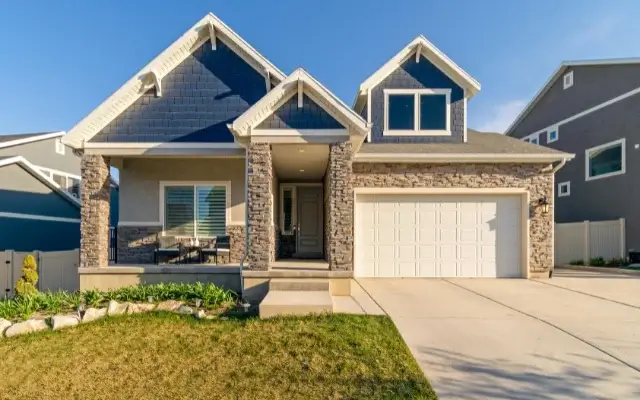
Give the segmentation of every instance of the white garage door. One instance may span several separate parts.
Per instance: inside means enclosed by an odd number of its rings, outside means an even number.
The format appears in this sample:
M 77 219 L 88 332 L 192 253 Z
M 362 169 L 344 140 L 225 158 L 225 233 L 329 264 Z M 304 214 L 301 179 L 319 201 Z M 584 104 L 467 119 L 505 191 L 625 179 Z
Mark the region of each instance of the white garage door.
M 522 233 L 521 226 L 521 204 L 519 196 L 491 196 L 459 195 L 445 196 L 423 195 L 358 195 L 356 206 L 356 222 L 355 275 L 361 277 L 518 277 L 522 275 L 521 260 Z

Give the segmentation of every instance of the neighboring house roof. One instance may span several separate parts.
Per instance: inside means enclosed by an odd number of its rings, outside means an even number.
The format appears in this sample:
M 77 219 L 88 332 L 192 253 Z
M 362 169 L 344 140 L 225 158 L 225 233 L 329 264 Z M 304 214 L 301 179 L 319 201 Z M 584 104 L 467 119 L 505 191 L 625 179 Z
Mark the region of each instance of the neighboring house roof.
M 327 108 L 328 112 L 339 122 L 352 129 L 364 136 L 370 131 L 370 125 L 358 114 L 302 68 L 298 68 L 232 123 L 228 127 L 237 136 L 247 136 L 251 130 L 257 126 L 284 103 L 294 95 L 302 95 L 301 91 L 312 96 L 313 100 Z
M 28 161 L 23 156 L 12 156 L 8 157 L 0 157 L 0 168 L 10 165 L 17 164 L 32 175 L 68 201 L 79 208 L 81 204 L 79 200 L 74 197 L 51 179 L 45 175 L 36 167 Z
M 487 133 L 468 129 L 467 136 L 467 142 L 463 143 L 365 143 L 356 156 L 355 161 L 361 161 L 382 162 L 386 160 L 390 161 L 469 162 L 477 161 L 492 162 L 549 162 L 572 159 L 575 155 L 533 144 L 497 133 Z
M 510 135 L 518 124 L 533 110 L 536 105 L 564 72 L 569 68 L 573 67 L 588 66 L 604 66 L 615 65 L 636 64 L 640 64 L 640 58 L 620 58 L 618 59 L 603 59 L 585 60 L 563 61 L 560 65 L 554 72 L 541 89 L 535 94 L 533 98 L 515 119 L 505 132 L 505 135 Z
M 150 89 L 155 87 L 157 95 L 161 95 L 161 84 L 162 78 L 179 65 L 196 50 L 210 39 L 214 47 L 217 40 L 221 40 L 255 69 L 265 76 L 266 81 L 272 78 L 280 82 L 285 78 L 285 74 L 269 61 L 214 15 L 209 13 L 192 27 L 181 37 L 168 47 L 88 115 L 70 130 L 63 140 L 64 143 L 75 148 L 80 148 L 84 141 L 88 141 Z
M 354 109 L 360 97 L 366 95 L 368 90 L 374 87 L 387 77 L 410 57 L 414 54 L 424 56 L 444 73 L 452 80 L 468 92 L 468 99 L 481 90 L 481 84 L 472 77 L 429 41 L 424 36 L 420 35 L 413 40 L 379 69 L 370 76 L 360 85 L 358 93 L 354 102 Z
M 53 132 L 30 133 L 26 134 L 4 135 L 0 136 L 0 148 L 5 148 L 32 142 L 54 138 L 61 137 L 65 135 L 65 131 L 57 131 Z

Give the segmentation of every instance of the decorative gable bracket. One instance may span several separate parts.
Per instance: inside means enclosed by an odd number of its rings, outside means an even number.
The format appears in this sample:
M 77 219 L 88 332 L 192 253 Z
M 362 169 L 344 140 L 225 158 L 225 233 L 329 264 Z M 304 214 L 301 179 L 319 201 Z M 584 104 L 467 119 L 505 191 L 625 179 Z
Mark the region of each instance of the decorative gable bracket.
M 214 25 L 212 21 L 208 21 L 207 25 L 208 27 L 210 37 L 211 45 L 212 50 L 216 50 L 216 30 Z
M 155 69 L 151 69 L 143 78 L 143 83 L 142 88 L 145 92 L 151 88 L 155 87 L 156 91 L 156 97 L 162 97 L 162 89 L 161 78 L 158 73 Z

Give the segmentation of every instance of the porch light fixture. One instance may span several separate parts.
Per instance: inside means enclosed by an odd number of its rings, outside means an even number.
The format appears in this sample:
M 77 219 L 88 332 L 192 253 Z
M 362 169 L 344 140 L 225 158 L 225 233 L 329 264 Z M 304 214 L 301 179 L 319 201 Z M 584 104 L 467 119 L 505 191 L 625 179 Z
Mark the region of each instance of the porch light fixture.
M 537 206 L 540 207 L 543 214 L 548 214 L 550 205 L 546 197 L 542 197 L 538 202 Z

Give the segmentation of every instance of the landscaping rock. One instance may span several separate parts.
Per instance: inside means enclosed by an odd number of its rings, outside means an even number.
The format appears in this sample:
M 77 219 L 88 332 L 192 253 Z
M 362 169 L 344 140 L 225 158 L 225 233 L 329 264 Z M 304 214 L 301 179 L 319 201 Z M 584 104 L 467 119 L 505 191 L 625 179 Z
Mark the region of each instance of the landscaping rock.
M 177 311 L 182 305 L 183 307 L 183 303 L 179 301 L 173 300 L 168 300 L 166 301 L 160 302 L 156 308 L 156 311 L 172 311 L 170 312 Z
M 110 316 L 120 315 L 124 314 L 127 310 L 128 309 L 129 303 L 119 303 L 115 300 L 111 300 L 108 304 L 107 309 L 107 314 Z
M 206 314 L 204 310 L 199 310 L 195 312 L 194 315 L 196 319 L 204 319 L 206 316 Z
M 26 321 L 17 323 L 12 325 L 6 329 L 5 334 L 7 338 L 20 335 L 42 331 L 48 329 L 48 325 L 46 324 L 45 320 L 39 319 L 31 319 Z
M 0 338 L 2 338 L 5 331 L 8 328 L 12 325 L 12 323 L 6 319 L 0 318 Z
M 174 311 L 181 314 L 193 314 L 193 309 L 190 307 L 183 305 Z
M 136 304 L 130 303 L 127 309 L 127 314 L 137 314 L 152 311 L 155 307 L 155 305 L 150 303 Z
M 107 313 L 107 308 L 102 308 L 98 309 L 94 308 L 88 308 L 85 312 L 83 316 L 82 321 L 84 323 L 89 322 L 105 317 Z
M 51 318 L 51 324 L 53 330 L 57 330 L 78 325 L 79 321 L 78 317 L 74 315 L 56 315 Z

